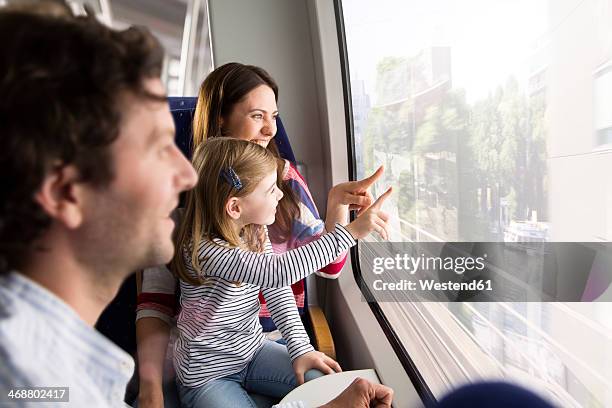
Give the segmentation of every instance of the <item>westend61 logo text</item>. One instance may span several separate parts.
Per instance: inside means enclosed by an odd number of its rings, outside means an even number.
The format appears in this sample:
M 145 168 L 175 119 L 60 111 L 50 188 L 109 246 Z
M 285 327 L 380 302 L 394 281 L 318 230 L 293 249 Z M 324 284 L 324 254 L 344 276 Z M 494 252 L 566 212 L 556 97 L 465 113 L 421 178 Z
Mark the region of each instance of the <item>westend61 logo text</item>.
M 419 270 L 441 271 L 439 270 L 453 271 L 460 275 L 467 271 L 474 271 L 472 270 L 482 271 L 485 267 L 485 262 L 486 254 L 482 257 L 427 257 L 423 254 L 418 257 L 413 257 L 406 254 L 402 255 L 398 254 L 394 257 L 375 257 L 373 260 L 373 273 L 380 274 L 387 270 L 405 270 L 411 274 L 415 274 Z

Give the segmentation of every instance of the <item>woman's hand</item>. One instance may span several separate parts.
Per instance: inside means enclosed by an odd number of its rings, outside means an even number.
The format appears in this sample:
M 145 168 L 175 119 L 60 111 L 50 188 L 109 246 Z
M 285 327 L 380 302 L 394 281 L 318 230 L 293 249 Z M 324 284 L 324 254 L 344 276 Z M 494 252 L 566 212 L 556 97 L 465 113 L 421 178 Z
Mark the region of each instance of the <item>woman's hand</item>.
M 136 333 L 138 362 L 139 384 L 138 406 L 142 408 L 164 408 L 163 388 L 162 384 L 163 380 L 163 370 L 164 362 L 169 341 L 171 328 L 164 320 L 156 317 L 146 317 L 136 321 Z
M 369 189 L 382 175 L 384 171 L 384 166 L 380 166 L 372 175 L 364 179 L 356 181 L 351 181 L 338 184 L 331 189 L 328 195 L 328 202 L 333 206 L 344 205 L 348 205 L 350 210 L 357 210 L 359 214 L 371 205 L 374 200 L 369 190 Z M 329 210 L 330 205 L 328 205 Z
M 349 210 L 356 210 L 359 215 L 372 204 L 374 200 L 369 190 L 373 183 L 380 178 L 385 168 L 381 166 L 371 176 L 362 180 L 341 183 L 333 187 L 328 194 L 327 213 L 325 225 L 327 231 L 332 231 L 337 223 L 344 225 L 348 222 L 349 216 Z
M 321 352 L 315 351 L 311 351 L 296 358 L 293 362 L 293 368 L 296 376 L 297 384 L 300 385 L 304 383 L 304 374 L 311 369 L 316 369 L 325 374 L 332 374 L 335 372 L 341 372 L 342 370 L 339 364 L 334 360 Z
M 387 222 L 388 224 L 389 216 L 381 210 L 382 205 L 392 192 L 392 186 L 385 193 L 378 198 L 374 204 L 373 204 L 356 219 L 345 227 L 355 239 L 359 239 L 363 238 L 375 230 L 383 239 L 387 240 L 389 236 Z

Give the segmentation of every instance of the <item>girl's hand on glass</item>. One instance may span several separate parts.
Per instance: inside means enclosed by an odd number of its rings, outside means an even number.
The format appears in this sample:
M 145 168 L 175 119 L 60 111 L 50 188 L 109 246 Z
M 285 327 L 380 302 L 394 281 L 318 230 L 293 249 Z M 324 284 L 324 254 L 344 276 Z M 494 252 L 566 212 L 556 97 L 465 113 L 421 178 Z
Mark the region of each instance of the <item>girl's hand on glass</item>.
M 333 359 L 321 352 L 315 351 L 311 351 L 296 358 L 293 362 L 293 369 L 296 376 L 297 384 L 300 385 L 304 383 L 304 376 L 307 371 L 311 369 L 316 369 L 325 374 L 332 374 L 336 372 L 341 372 L 342 370 L 339 364 Z
M 391 187 L 383 194 L 366 210 L 356 219 L 345 227 L 355 239 L 359 239 L 363 238 L 375 230 L 383 239 L 387 240 L 389 236 L 388 229 L 388 224 L 389 216 L 381 210 L 382 205 L 392 192 L 392 187 Z
M 359 215 L 362 212 L 370 206 L 374 200 L 373 197 L 369 191 L 369 189 L 382 175 L 384 171 L 384 166 L 380 166 L 372 175 L 361 180 L 341 183 L 333 187 L 330 191 L 328 197 L 328 201 L 333 205 L 348 205 L 350 210 L 356 210 Z

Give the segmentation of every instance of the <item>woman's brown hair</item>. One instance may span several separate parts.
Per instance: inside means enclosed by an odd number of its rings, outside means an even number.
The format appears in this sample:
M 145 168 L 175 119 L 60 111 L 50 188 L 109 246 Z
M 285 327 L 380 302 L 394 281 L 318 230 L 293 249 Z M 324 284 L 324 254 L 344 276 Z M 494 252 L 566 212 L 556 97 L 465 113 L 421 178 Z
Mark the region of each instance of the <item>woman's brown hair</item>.
M 278 100 L 278 86 L 269 74 L 260 67 L 233 62 L 222 65 L 209 74 L 200 87 L 193 123 L 193 146 L 194 150 L 206 140 L 225 135 L 222 126 L 223 118 L 227 119 L 235 106 L 251 91 L 261 85 L 269 86 L 273 91 L 277 102 Z M 285 161 L 281 159 L 275 143 L 271 142 L 266 148 L 277 158 L 278 166 L 278 185 L 284 195 L 279 204 L 275 222 L 270 228 L 270 238 L 274 243 L 285 242 L 290 238 L 293 220 L 299 217 L 299 210 L 298 201 L 291 187 L 283 179 Z

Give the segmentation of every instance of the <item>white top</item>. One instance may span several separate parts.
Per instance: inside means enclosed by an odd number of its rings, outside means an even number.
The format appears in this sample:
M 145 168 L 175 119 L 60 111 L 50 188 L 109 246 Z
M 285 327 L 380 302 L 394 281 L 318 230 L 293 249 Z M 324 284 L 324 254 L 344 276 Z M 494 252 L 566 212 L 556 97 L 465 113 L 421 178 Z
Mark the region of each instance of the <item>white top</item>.
M 116 407 L 125 406 L 123 400 L 127 384 L 134 371 L 134 361 L 130 356 L 93 328 L 84 322 L 70 306 L 46 289 L 19 273 L 13 272 L 0 278 L 0 391 L 0 407 L 7 401 L 10 407 L 33 407 L 50 406 L 42 403 L 7 399 L 6 392 L 16 387 L 69 387 L 69 403 L 56 402 L 49 405 L 84 407 Z
M 177 376 L 183 385 L 190 387 L 200 386 L 211 380 L 224 377 L 242 370 L 263 344 L 265 338 L 258 318 L 259 308 L 258 294 L 261 288 L 274 321 L 286 342 L 291 360 L 313 350 L 299 316 L 290 285 L 328 264 L 349 248 L 355 244 L 355 240 L 344 227 L 337 225 L 335 230 L 306 245 L 281 254 L 273 254 L 269 239 L 266 240 L 264 253 L 258 253 L 228 246 L 222 239 L 206 240 L 200 244 L 198 255 L 202 270 L 197 272 L 192 268 L 190 251 L 183 251 L 187 272 L 194 276 L 202 276 L 208 280 L 205 285 L 196 286 L 180 281 L 181 309 L 177 323 L 179 337 L 175 345 L 174 363 Z

